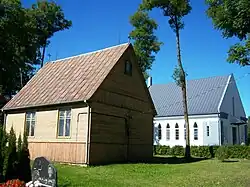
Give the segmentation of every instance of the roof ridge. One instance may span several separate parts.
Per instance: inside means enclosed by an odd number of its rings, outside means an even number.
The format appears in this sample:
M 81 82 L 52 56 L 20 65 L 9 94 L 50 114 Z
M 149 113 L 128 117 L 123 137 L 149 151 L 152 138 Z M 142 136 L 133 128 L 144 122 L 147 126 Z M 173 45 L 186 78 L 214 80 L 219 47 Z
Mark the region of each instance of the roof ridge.
M 83 53 L 76 55 L 60 59 L 59 59 L 52 61 L 47 62 L 46 64 L 49 63 L 54 63 L 59 61 L 66 60 L 73 58 L 79 57 L 81 56 L 90 55 L 94 53 L 101 52 L 107 50 L 109 50 L 113 48 L 120 47 L 124 45 L 128 45 L 131 44 L 127 42 L 125 43 L 116 45 L 104 48 L 97 50 L 84 53 Z
M 231 73 L 226 75 L 221 75 L 215 76 L 205 77 L 193 79 L 187 80 L 187 82 L 191 81 L 200 80 L 212 78 L 221 77 L 229 77 L 234 74 Z M 151 86 L 156 85 L 160 85 L 164 86 L 162 85 L 176 84 L 175 82 L 169 82 L 167 83 L 161 83 L 157 84 L 156 82 L 156 84 L 152 84 Z

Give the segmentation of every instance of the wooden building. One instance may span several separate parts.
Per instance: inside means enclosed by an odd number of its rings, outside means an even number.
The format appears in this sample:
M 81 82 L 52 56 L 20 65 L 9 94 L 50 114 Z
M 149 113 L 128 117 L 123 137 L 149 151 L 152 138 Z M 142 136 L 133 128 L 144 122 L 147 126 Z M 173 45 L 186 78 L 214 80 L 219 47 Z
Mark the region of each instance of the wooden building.
M 26 129 L 29 136 L 28 137 L 31 159 L 40 156 L 44 156 L 53 161 L 69 163 L 84 164 L 99 164 L 129 161 L 141 161 L 149 159 L 153 156 L 153 118 L 156 113 L 154 106 L 143 76 L 137 62 L 133 47 L 131 44 L 126 43 L 97 51 L 54 61 L 48 63 L 42 68 L 35 75 L 3 108 L 6 119 L 6 129 L 9 131 L 12 125 L 17 134 L 22 133 Z

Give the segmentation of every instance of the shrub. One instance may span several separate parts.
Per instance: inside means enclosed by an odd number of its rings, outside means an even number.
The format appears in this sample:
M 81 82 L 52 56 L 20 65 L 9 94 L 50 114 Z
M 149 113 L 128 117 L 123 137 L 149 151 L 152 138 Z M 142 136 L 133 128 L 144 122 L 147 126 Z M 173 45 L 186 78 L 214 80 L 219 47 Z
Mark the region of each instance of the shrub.
M 162 145 L 164 146 L 159 145 L 155 145 L 157 146 L 154 146 L 154 151 L 155 155 L 171 155 L 171 150 L 170 146 Z
M 235 146 L 231 146 L 227 147 L 229 148 L 229 154 L 230 158 L 248 159 L 250 159 L 250 146 L 240 145 L 233 145 Z
M 208 146 L 191 146 L 191 155 L 196 157 L 211 158 L 212 158 L 212 154 L 214 153 L 211 152 L 211 148 Z
M 197 157 L 210 158 L 214 158 L 221 154 L 221 149 L 225 149 L 220 147 L 222 146 L 191 146 L 191 155 Z M 227 152 L 228 158 L 229 158 L 250 159 L 250 146 L 242 145 L 233 145 L 225 147 L 228 151 Z M 180 156 L 184 156 L 185 154 L 185 148 L 184 148 L 181 146 L 175 146 L 171 148 L 169 146 L 165 146 L 157 145 L 155 146 L 154 147 L 154 153 L 157 155 L 161 155 Z M 217 154 L 218 150 L 220 152 Z
M 17 145 L 16 136 L 16 135 L 12 126 L 9 134 L 6 133 L 5 128 L 4 129 L 2 125 L 1 127 L 0 132 L 0 183 L 6 181 L 12 181 L 12 179 L 19 179 L 23 181 L 27 182 L 31 180 L 31 173 L 30 160 L 28 146 L 28 142 L 26 133 L 24 131 L 23 138 L 23 142 L 20 135 L 18 139 L 18 143 Z
M 184 156 L 185 155 L 185 151 L 183 146 L 175 146 L 171 148 L 171 152 L 173 156 Z
M 218 160 L 224 161 L 224 160 L 229 158 L 230 157 L 229 148 L 226 146 L 220 146 L 217 150 L 215 156 Z
M 215 156 L 217 149 L 221 146 L 216 146 L 218 145 L 214 146 L 209 146 L 210 154 L 211 154 L 211 158 L 215 158 Z

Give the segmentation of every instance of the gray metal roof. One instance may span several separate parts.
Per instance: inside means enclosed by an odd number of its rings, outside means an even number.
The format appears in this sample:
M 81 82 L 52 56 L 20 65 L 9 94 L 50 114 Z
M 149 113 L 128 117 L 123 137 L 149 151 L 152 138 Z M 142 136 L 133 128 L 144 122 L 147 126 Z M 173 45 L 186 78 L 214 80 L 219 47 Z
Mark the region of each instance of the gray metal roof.
M 188 109 L 189 115 L 204 114 L 211 114 L 218 113 L 218 107 L 230 75 L 220 76 L 199 79 L 193 80 L 187 80 L 187 89 Z M 181 88 L 174 83 L 170 83 L 168 84 L 154 84 L 149 87 L 149 90 L 155 106 L 157 111 L 157 116 L 183 116 L 184 112 L 183 113 L 182 96 Z

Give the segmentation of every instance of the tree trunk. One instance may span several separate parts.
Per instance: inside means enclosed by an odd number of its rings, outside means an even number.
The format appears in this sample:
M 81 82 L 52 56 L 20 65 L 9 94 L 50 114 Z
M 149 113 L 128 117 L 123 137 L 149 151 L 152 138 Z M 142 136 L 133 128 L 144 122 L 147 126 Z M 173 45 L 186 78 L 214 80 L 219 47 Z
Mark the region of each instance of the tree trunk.
M 181 58 L 180 42 L 179 29 L 177 25 L 176 30 L 176 34 L 177 52 L 178 65 L 179 67 L 181 72 L 181 76 L 182 74 L 183 78 L 181 78 L 181 85 L 183 101 L 184 116 L 186 127 L 186 143 L 185 156 L 186 158 L 190 158 L 191 157 L 190 150 L 190 130 L 189 125 L 188 112 L 187 101 L 186 84 L 186 75 L 182 65 Z
M 20 74 L 20 86 L 21 88 L 19 89 L 22 89 L 23 85 L 22 72 L 21 68 L 19 68 Z
M 43 47 L 42 51 L 42 55 L 41 68 L 43 67 L 44 60 L 46 47 L 46 43 Z

